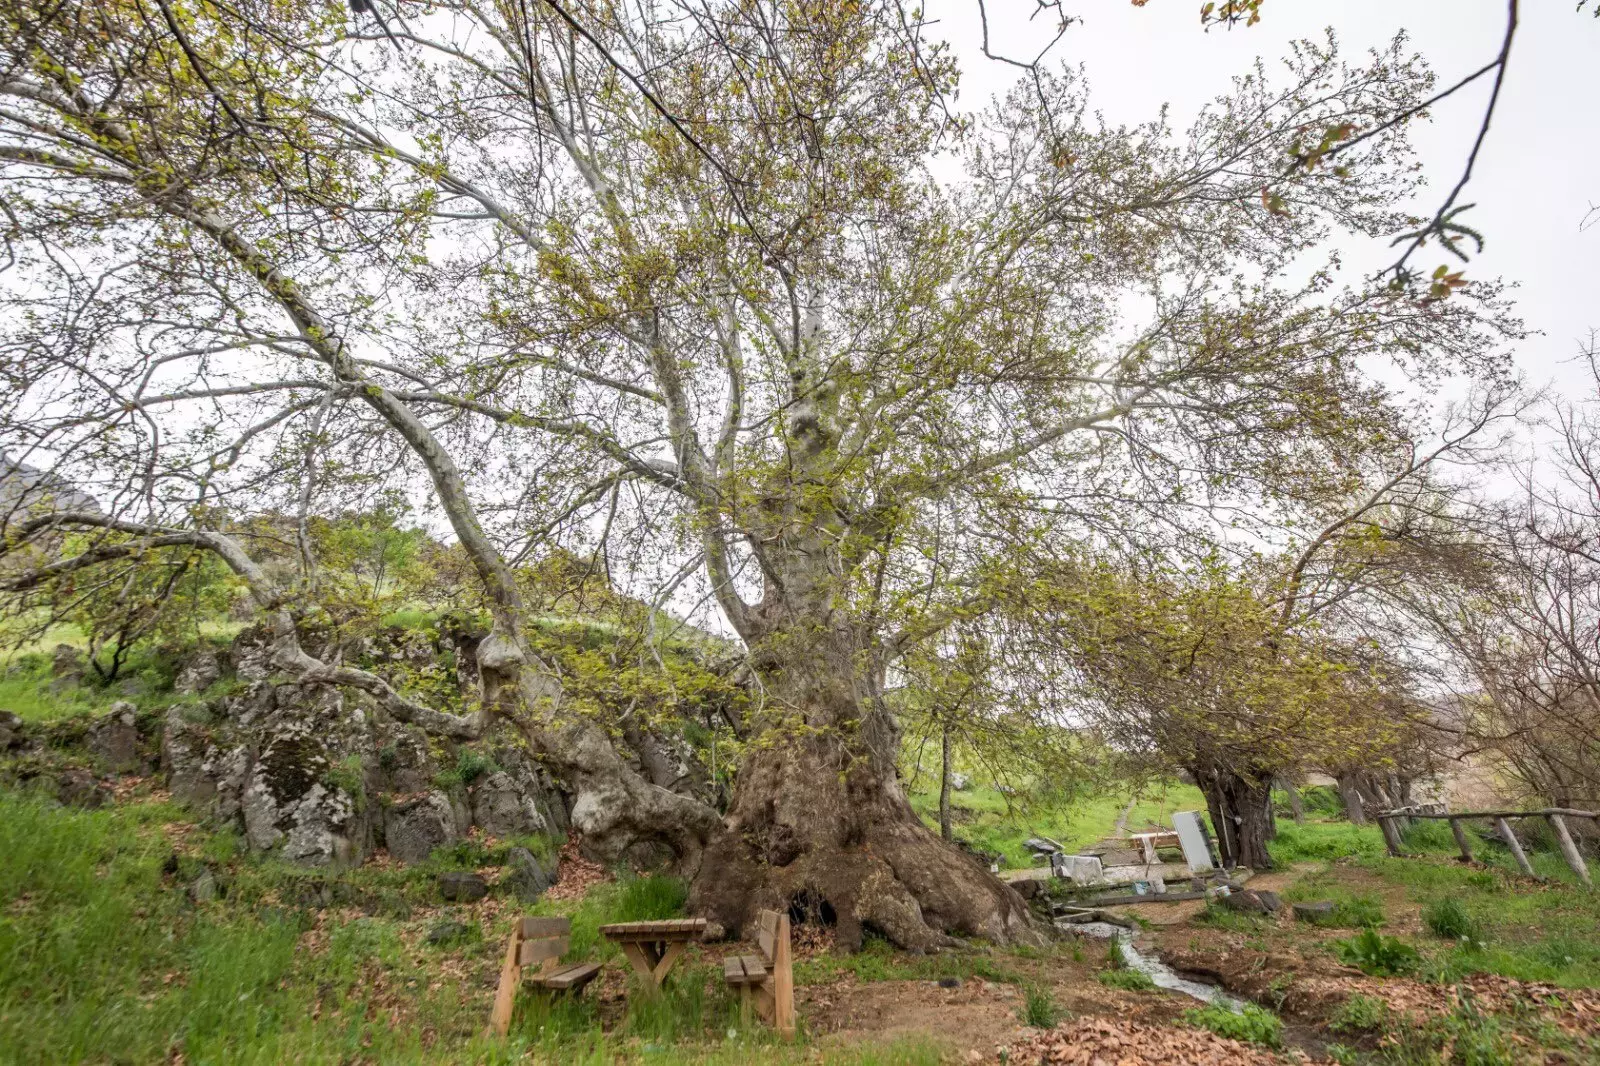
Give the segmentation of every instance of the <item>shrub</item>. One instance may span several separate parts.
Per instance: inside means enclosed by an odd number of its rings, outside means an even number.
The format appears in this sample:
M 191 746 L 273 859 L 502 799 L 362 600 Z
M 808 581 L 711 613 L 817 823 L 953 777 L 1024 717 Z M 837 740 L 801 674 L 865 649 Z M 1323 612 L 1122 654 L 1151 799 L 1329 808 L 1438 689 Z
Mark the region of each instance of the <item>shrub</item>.
M 1422 912 L 1423 922 L 1432 933 L 1446 939 L 1461 941 L 1475 940 L 1478 936 L 1477 924 L 1457 899 L 1450 897 L 1430 903 Z
M 1045 1029 L 1053 1028 L 1060 1019 L 1061 1013 L 1049 988 L 1041 986 L 1030 986 L 1025 989 L 1025 998 L 1020 1014 L 1022 1021 L 1030 1027 Z
M 1186 1010 L 1181 1019 L 1189 1025 L 1210 1030 L 1220 1036 L 1277 1049 L 1282 1047 L 1282 1021 L 1271 1011 L 1253 1004 L 1245 1004 L 1238 1013 L 1221 1004 L 1212 1003 L 1203 1008 Z
M 1098 971 L 1097 980 L 1107 987 L 1133 991 L 1147 991 L 1154 990 L 1156 986 L 1151 978 L 1141 971 L 1129 968 Z
M 1387 1004 L 1376 998 L 1356 993 L 1347 998 L 1334 1013 L 1327 1024 L 1330 1030 L 1337 1033 L 1352 1034 L 1377 1032 L 1386 1028 L 1390 1019 L 1390 1010 Z
M 1374 928 L 1368 927 L 1355 937 L 1334 942 L 1335 951 L 1341 961 L 1354 966 L 1372 976 L 1394 976 L 1412 972 L 1417 966 L 1421 958 L 1413 947 L 1395 938 L 1381 936 Z
M 1337 901 L 1334 912 L 1333 924 L 1349 928 L 1374 928 L 1384 925 L 1386 920 L 1379 900 L 1369 896 L 1356 896 Z

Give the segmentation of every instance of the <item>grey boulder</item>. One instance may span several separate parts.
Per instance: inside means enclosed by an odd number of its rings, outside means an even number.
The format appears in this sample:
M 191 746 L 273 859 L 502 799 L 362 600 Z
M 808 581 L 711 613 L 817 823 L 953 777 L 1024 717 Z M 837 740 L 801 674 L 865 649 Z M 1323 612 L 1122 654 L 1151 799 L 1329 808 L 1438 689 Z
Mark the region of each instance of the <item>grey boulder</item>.
M 492 836 L 504 838 L 546 831 L 549 827 L 530 792 L 516 782 L 508 772 L 497 770 L 487 775 L 471 790 L 471 821 Z
M 139 749 L 139 736 L 136 724 L 136 706 L 130 702 L 118 701 L 112 705 L 108 714 L 95 720 L 88 728 L 87 745 L 92 753 L 104 762 L 109 769 L 115 772 L 134 772 L 144 768 L 144 760 Z
M 527 848 L 515 847 L 510 850 L 506 865 L 507 873 L 502 877 L 501 884 L 506 886 L 519 901 L 528 902 L 535 900 L 554 884 L 554 875 Z
M 444 900 L 455 902 L 474 902 L 482 899 L 488 894 L 488 885 L 482 876 L 469 872 L 446 872 L 438 875 L 437 882 Z
M 384 833 L 390 855 L 403 862 L 419 862 L 427 859 L 434 849 L 458 839 L 456 816 L 448 797 L 437 790 L 392 806 L 386 813 Z
M 25 742 L 24 728 L 22 719 L 13 712 L 0 710 L 0 753 L 22 747 Z
M 204 691 L 221 678 L 222 670 L 217 654 L 212 649 L 201 649 L 190 657 L 180 671 L 174 683 L 174 691 L 180 694 L 194 694 Z
M 1331 920 L 1336 909 L 1336 905 L 1331 901 L 1314 901 L 1293 904 L 1292 910 L 1296 919 L 1314 924 L 1325 923 Z
M 64 805 L 85 808 L 99 808 L 111 800 L 111 792 L 89 771 L 79 768 L 70 768 L 61 772 L 57 781 L 57 801 Z
M 1239 913 L 1262 915 L 1274 914 L 1281 909 L 1281 901 L 1276 893 L 1264 890 L 1242 889 L 1222 898 L 1222 903 L 1226 908 Z

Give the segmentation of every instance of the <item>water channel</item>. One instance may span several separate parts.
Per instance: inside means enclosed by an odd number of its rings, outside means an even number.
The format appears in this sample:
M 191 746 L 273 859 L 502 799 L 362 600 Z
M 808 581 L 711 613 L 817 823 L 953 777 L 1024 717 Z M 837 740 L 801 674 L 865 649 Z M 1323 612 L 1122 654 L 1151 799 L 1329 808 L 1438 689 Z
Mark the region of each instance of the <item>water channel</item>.
M 1147 954 L 1139 950 L 1134 941 L 1134 931 L 1108 922 L 1091 921 L 1079 923 L 1057 923 L 1059 928 L 1087 937 L 1107 940 L 1115 938 L 1120 941 L 1122 953 L 1128 968 L 1144 973 L 1157 987 L 1187 995 L 1203 1002 L 1219 1004 L 1237 1013 L 1242 1011 L 1243 1001 L 1227 993 L 1213 983 L 1184 977 L 1169 967 L 1151 952 Z

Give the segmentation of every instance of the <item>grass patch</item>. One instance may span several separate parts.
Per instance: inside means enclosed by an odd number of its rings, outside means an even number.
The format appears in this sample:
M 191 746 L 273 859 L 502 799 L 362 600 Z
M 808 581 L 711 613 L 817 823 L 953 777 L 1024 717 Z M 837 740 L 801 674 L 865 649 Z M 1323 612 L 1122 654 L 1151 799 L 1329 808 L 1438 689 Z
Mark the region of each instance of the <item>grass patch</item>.
M 1398 976 L 1416 971 L 1420 963 L 1420 956 L 1415 948 L 1396 938 L 1382 936 L 1374 928 L 1368 927 L 1352 938 L 1334 942 L 1335 953 L 1342 962 L 1352 965 L 1373 976 Z
M 1192 920 L 1197 924 L 1238 932 L 1252 932 L 1258 930 L 1262 923 L 1258 917 L 1233 910 L 1212 899 L 1207 899 L 1204 909 Z
M 728 1034 L 738 1012 L 710 967 L 683 966 L 659 996 L 630 996 L 630 1013 L 614 1033 L 601 1033 L 593 998 L 521 996 L 509 1041 L 483 1037 L 487 999 L 482 979 L 495 968 L 502 930 L 480 928 L 468 908 L 408 919 L 405 904 L 425 896 L 437 904 L 432 878 L 439 861 L 403 869 L 364 868 L 340 873 L 290 868 L 273 859 L 245 858 L 238 837 L 193 826 L 177 806 L 147 802 L 89 811 L 70 809 L 16 791 L 0 790 L 0 1063 L 186 1061 L 243 1064 L 381 1062 L 386 1064 L 519 1063 L 608 1064 L 643 1060 L 663 1066 L 828 1063 L 840 1066 L 936 1066 L 940 1049 L 924 1042 L 873 1044 L 837 1049 L 781 1044 L 767 1031 Z M 608 921 L 662 918 L 681 913 L 684 885 L 669 878 L 634 878 L 602 887 L 573 909 L 584 913 L 580 931 Z M 209 866 L 227 886 L 224 897 L 196 906 L 183 886 Z M 431 946 L 421 943 L 428 927 L 452 913 L 469 927 L 460 941 Z M 302 893 L 370 912 L 351 920 L 296 902 Z M 473 966 L 473 976 L 453 979 L 439 962 L 446 953 Z M 175 857 L 173 842 L 181 834 L 183 853 Z
M 957 836 L 983 853 L 999 856 L 1004 864 L 1014 868 L 1032 866 L 1034 861 L 1022 842 L 1031 836 L 1046 836 L 1070 849 L 1084 846 L 1109 836 L 1131 799 L 1135 801 L 1127 823 L 1132 830 L 1153 822 L 1169 826 L 1174 810 L 1207 810 L 1200 790 L 1177 782 L 1167 782 L 1134 797 L 1127 794 L 1078 795 L 1044 788 L 1028 794 L 1007 795 L 990 786 L 977 784 L 953 794 L 952 805 L 957 821 Z M 913 807 L 930 828 L 938 828 L 938 777 L 924 771 L 908 795 Z
M 164 871 L 172 852 L 160 824 L 182 818 L 175 808 L 156 804 L 95 811 L 68 810 L 16 793 L 0 792 L 0 922 L 0 1045 L 9 1061 L 163 1061 L 178 1051 L 191 1061 L 274 1062 L 292 1058 L 331 1060 L 369 1045 L 386 1059 L 418 1052 L 416 1027 L 399 1030 L 364 1018 L 373 975 L 405 966 L 394 925 L 381 919 L 367 919 L 339 928 L 319 953 L 298 950 L 307 917 L 292 909 L 250 907 L 246 891 L 238 904 L 191 906 L 180 885 Z M 461 1001 L 454 987 L 442 982 L 435 998 L 420 1011 L 437 1025 Z M 344 1019 L 338 1024 L 313 1022 L 317 1002 Z
M 1347 997 L 1327 1022 L 1330 1031 L 1344 1035 L 1355 1035 L 1384 1032 L 1391 1023 L 1392 1012 L 1386 1003 L 1374 997 L 1358 994 Z
M 620 947 L 600 937 L 598 930 L 602 925 L 634 921 L 662 920 L 682 916 L 688 888 L 682 880 L 666 876 L 626 876 L 614 883 L 597 885 L 580 901 L 552 902 L 541 898 L 526 913 L 570 917 L 571 925 L 568 954 L 564 957 L 570 961 L 606 961 L 620 957 Z
M 1423 1018 L 1397 1014 L 1374 998 L 1357 996 L 1346 1002 L 1330 1021 L 1329 1028 L 1337 1033 L 1360 1036 L 1377 1047 L 1369 1052 L 1336 1045 L 1327 1049 L 1334 1061 L 1353 1066 L 1427 1066 L 1511 1066 L 1515 1063 L 1537 1061 L 1595 1061 L 1595 1044 L 1576 1040 L 1553 1025 L 1533 1006 L 1502 1015 L 1480 1012 L 1469 990 L 1459 988 L 1459 1005 L 1448 1015 Z M 1527 1056 L 1530 1047 L 1556 1054 Z
M 1459 900 L 1452 896 L 1432 901 L 1423 908 L 1422 919 L 1425 926 L 1435 935 L 1445 939 L 1459 941 L 1473 941 L 1478 939 L 1479 931 L 1476 923 Z
M 1238 1013 L 1221 1004 L 1209 1004 L 1205 1007 L 1186 1010 L 1182 1015 L 1183 1022 L 1194 1027 L 1206 1029 L 1223 1037 L 1276 1049 L 1283 1047 L 1281 1020 L 1275 1013 L 1254 1004 L 1245 1004 Z
M 1312 924 L 1333 928 L 1357 929 L 1383 926 L 1386 921 L 1381 900 L 1369 893 L 1355 891 L 1341 883 L 1337 869 L 1328 869 L 1307 876 L 1294 883 L 1285 891 L 1285 898 L 1292 902 L 1326 901 L 1334 904 L 1333 912 L 1325 916 L 1311 919 Z
M 1024 1000 L 1019 1015 L 1024 1024 L 1034 1028 L 1045 1029 L 1053 1028 L 1062 1017 L 1063 1012 L 1056 1003 L 1052 992 L 1047 986 L 1031 985 L 1024 988 Z
M 853 953 L 827 953 L 795 961 L 794 967 L 796 985 L 824 983 L 849 973 L 862 982 L 902 980 L 937 980 L 945 978 L 980 978 L 999 983 L 1024 984 L 1021 974 L 999 964 L 990 955 L 973 952 L 947 951 L 937 955 L 913 956 L 897 953 L 889 942 L 874 936 L 867 936 L 860 951 Z
M 1096 974 L 1097 981 L 1106 987 L 1132 991 L 1152 991 L 1157 987 L 1151 978 L 1141 971 L 1129 968 L 1102 970 Z
M 1305 861 L 1331 861 L 1362 856 L 1382 856 L 1385 849 L 1380 830 L 1375 825 L 1357 826 L 1344 822 L 1295 824 L 1291 822 L 1279 822 L 1276 839 L 1269 843 L 1268 850 L 1275 863 L 1286 866 Z
M 1418 834 L 1410 857 L 1395 859 L 1384 854 L 1377 828 L 1344 825 L 1312 822 L 1304 826 L 1280 825 L 1279 842 L 1298 834 L 1297 853 L 1327 854 L 1323 869 L 1303 877 L 1284 892 L 1289 901 L 1332 900 L 1337 906 L 1331 924 L 1354 928 L 1372 923 L 1378 899 L 1370 894 L 1372 877 L 1400 890 L 1421 909 L 1424 926 L 1455 943 L 1430 949 L 1418 972 L 1432 980 L 1452 982 L 1477 972 L 1572 987 L 1600 987 L 1600 894 L 1578 885 L 1559 854 L 1533 851 L 1529 859 L 1548 879 L 1537 887 L 1521 876 L 1508 852 L 1495 839 L 1481 837 L 1473 846 L 1482 863 L 1460 864 L 1451 834 Z M 1370 838 L 1374 845 L 1347 855 L 1338 854 L 1337 842 Z M 1347 871 L 1361 874 L 1359 887 L 1351 885 Z M 1457 908 L 1468 918 L 1465 929 L 1458 923 Z

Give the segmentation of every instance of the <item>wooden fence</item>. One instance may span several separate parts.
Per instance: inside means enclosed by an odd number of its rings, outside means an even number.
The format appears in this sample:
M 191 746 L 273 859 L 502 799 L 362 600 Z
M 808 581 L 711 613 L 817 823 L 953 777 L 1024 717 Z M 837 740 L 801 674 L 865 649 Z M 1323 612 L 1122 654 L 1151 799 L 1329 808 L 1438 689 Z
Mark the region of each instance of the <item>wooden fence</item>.
M 1566 862 L 1584 885 L 1592 887 L 1591 877 L 1584 859 L 1565 824 L 1568 818 L 1600 819 L 1600 812 L 1555 808 L 1531 811 L 1436 812 L 1410 807 L 1378 812 L 1377 817 L 1390 855 L 1400 857 L 1405 855 L 1397 822 L 1401 819 L 1448 820 L 1463 861 L 1471 861 L 1473 857 L 1468 837 L 1460 822 L 1464 820 L 1481 819 L 1492 820 L 1500 837 L 1509 849 L 1522 872 L 1531 876 L 1537 876 L 1510 824 L 1511 819 L 1544 818 L 1550 824 Z

